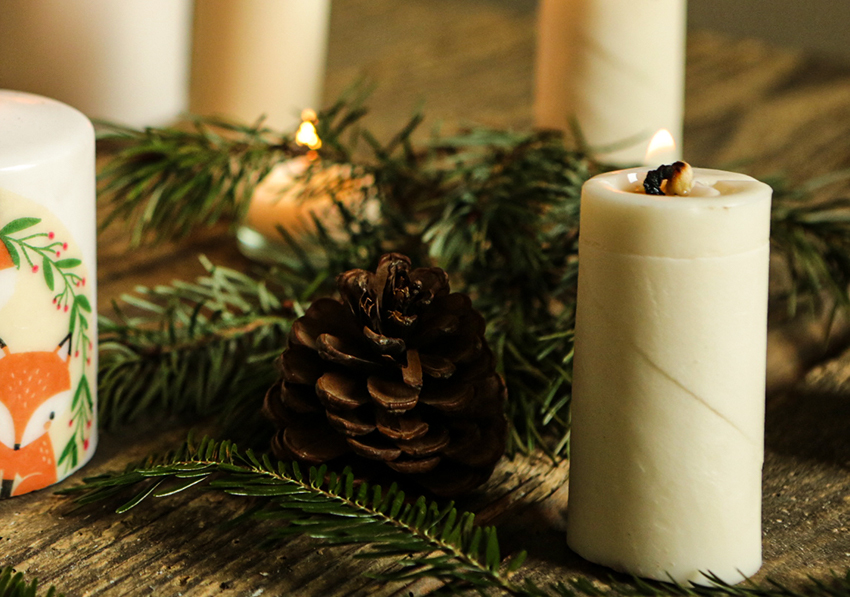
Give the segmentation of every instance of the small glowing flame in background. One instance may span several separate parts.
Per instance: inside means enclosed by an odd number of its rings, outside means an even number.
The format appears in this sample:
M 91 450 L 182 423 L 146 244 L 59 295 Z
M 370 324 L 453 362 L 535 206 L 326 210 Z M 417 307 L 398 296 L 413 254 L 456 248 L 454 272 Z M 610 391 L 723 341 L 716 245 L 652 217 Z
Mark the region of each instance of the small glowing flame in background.
M 302 122 L 297 130 L 295 138 L 297 143 L 307 147 L 312 150 L 319 149 L 322 145 L 322 141 L 318 135 L 314 123 L 317 118 L 316 112 L 310 109 L 304 109 L 301 114 Z
M 644 164 L 651 165 L 658 160 L 658 157 L 675 149 L 676 145 L 671 133 L 666 129 L 660 129 L 652 138 L 648 146 L 644 160 Z

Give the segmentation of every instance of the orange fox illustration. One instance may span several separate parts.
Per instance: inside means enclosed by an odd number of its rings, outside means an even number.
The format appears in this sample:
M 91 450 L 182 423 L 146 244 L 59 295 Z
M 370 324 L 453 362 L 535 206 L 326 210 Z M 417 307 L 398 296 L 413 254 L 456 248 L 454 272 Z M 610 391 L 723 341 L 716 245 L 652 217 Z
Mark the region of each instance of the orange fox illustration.
M 0 469 L 2 473 L 2 487 L 0 497 L 18 495 L 47 486 L 57 481 L 55 454 L 48 430 L 53 419 L 69 406 L 71 394 L 71 382 L 69 369 L 70 335 L 53 351 L 13 353 L 0 339 Z

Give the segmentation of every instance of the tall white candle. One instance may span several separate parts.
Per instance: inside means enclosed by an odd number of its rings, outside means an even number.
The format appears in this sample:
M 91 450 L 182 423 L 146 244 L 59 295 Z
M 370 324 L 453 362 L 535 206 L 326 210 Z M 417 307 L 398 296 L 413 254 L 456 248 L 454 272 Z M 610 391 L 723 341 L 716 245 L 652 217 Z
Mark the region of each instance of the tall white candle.
M 164 125 L 174 120 L 188 108 L 189 66 L 192 1 L 186 0 L 3 0 L 0 21 L 0 87 L 13 88 L 53 97 L 74 106 L 88 115 L 137 127 Z
M 325 69 L 330 0 L 204 0 L 196 3 L 190 105 L 192 112 L 208 115 L 215 114 L 250 123 L 265 115 L 268 126 L 287 129 L 296 126 L 302 108 L 320 108 Z
M 570 119 L 575 118 L 590 147 L 601 148 L 629 140 L 629 146 L 616 151 L 602 153 L 600 157 L 612 163 L 627 165 L 643 163 L 650 136 L 662 127 L 668 129 L 676 139 L 681 139 L 684 95 L 686 0 L 542 0 L 539 10 L 538 43 L 536 64 L 534 118 L 537 126 L 565 130 L 570 129 Z M 671 161 L 680 157 L 674 148 L 658 159 Z
M 706 582 L 700 571 L 711 572 L 731 583 L 755 573 L 761 565 L 761 512 L 769 238 L 771 187 L 744 175 L 696 168 L 694 197 L 650 196 L 639 192 L 647 169 L 635 169 L 600 175 L 587 182 L 582 190 L 568 523 L 568 545 L 588 560 L 641 576 L 664 580 Z
M 0 90 L 0 478 L 0 498 L 43 488 L 71 474 L 92 457 L 97 439 L 96 423 L 97 357 L 95 210 L 95 149 L 93 128 L 84 115 L 62 103 L 29 94 Z

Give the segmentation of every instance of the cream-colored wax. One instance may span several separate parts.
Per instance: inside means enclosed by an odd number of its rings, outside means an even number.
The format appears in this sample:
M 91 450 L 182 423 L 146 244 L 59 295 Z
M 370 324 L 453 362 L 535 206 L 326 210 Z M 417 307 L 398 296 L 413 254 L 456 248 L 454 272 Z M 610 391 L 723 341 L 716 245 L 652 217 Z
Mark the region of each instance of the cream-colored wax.
M 167 125 L 188 108 L 190 40 L 192 16 L 192 0 L 3 0 L 0 4 L 0 88 L 10 88 L 49 96 L 72 105 L 89 116 L 137 127 Z
M 638 193 L 646 168 L 599 175 L 585 184 L 582 194 L 572 420 L 571 468 L 567 539 L 570 547 L 584 558 L 631 574 L 663 580 L 706 582 L 701 570 L 733 583 L 755 573 L 761 565 L 761 478 L 763 443 L 769 238 L 771 188 L 744 175 L 695 168 L 698 196 L 680 197 L 652 196 Z
M 575 118 L 587 142 L 596 150 L 625 141 L 629 145 L 616 151 L 602 153 L 601 157 L 611 163 L 629 165 L 643 163 L 650 137 L 659 129 L 665 128 L 681 141 L 684 94 L 686 0 L 542 0 L 539 9 L 538 44 L 536 64 L 534 116 L 536 126 L 566 130 L 570 130 L 571 119 Z M 673 148 L 664 155 L 655 155 L 657 160 L 672 161 L 679 158 L 680 152 Z
M 264 261 L 276 260 L 275 254 L 291 254 L 291 249 L 278 229 L 284 229 L 295 241 L 304 242 L 316 233 L 315 219 L 318 219 L 329 236 L 339 241 L 346 238 L 346 228 L 340 205 L 356 217 L 376 222 L 379 216 L 379 207 L 372 191 L 373 176 L 356 173 L 349 165 L 331 164 L 326 166 L 319 162 L 311 163 L 307 157 L 302 156 L 279 163 L 260 183 L 254 191 L 242 225 L 237 233 L 241 249 L 247 256 Z
M 278 128 L 290 128 L 297 124 L 300 112 L 306 108 L 319 109 L 324 78 L 330 6 L 330 0 L 204 0 L 196 2 L 190 103 L 191 111 L 200 114 L 217 114 L 251 124 L 264 114 L 267 125 Z

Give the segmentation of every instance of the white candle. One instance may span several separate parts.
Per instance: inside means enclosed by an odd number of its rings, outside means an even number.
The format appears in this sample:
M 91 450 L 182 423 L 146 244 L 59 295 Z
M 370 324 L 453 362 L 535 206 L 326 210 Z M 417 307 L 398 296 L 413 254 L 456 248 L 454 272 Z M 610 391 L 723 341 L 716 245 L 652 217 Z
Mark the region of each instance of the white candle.
M 599 157 L 612 163 L 626 165 L 643 163 L 650 136 L 662 127 L 668 129 L 676 139 L 681 139 L 684 93 L 686 2 L 682 0 L 542 0 L 540 8 L 535 83 L 535 125 L 569 131 L 571 119 L 575 118 L 589 144 L 598 149 L 625 141 L 632 143 L 619 151 L 603 152 Z M 674 148 L 660 160 L 672 161 L 680 157 Z
M 0 470 L 2 474 L 1 497 L 16 495 L 44 487 L 71 474 L 92 457 L 96 442 L 97 339 L 96 302 L 95 149 L 93 128 L 85 116 L 64 104 L 40 96 L 0 90 L 0 296 Z
M 192 12 L 192 0 L 4 0 L 0 31 L 0 87 L 19 89 L 53 97 L 74 106 L 88 115 L 137 127 L 167 125 L 188 108 L 190 39 Z
M 217 114 L 251 124 L 264 114 L 268 126 L 285 129 L 295 126 L 301 109 L 320 107 L 324 77 L 330 7 L 330 0 L 204 0 L 196 3 L 190 106 L 192 111 L 199 114 Z
M 640 193 L 646 168 L 599 175 L 586 183 L 582 190 L 568 523 L 568 545 L 584 558 L 625 572 L 661 580 L 707 582 L 699 571 L 711 572 L 733 584 L 756 572 L 761 564 L 761 512 L 769 238 L 771 187 L 744 175 L 696 168 L 694 197 L 653 196 Z
M 357 175 L 350 165 L 333 164 L 326 167 L 305 156 L 285 161 L 277 165 L 257 187 L 252 197 L 243 224 L 237 232 L 240 248 L 246 256 L 263 261 L 277 261 L 281 255 L 292 255 L 292 250 L 277 228 L 283 228 L 297 241 L 303 242 L 316 232 L 315 217 L 333 239 L 342 240 L 346 238 L 345 225 L 338 203 L 357 217 L 376 223 L 379 216 L 379 207 L 371 192 L 374 179 L 369 175 Z

